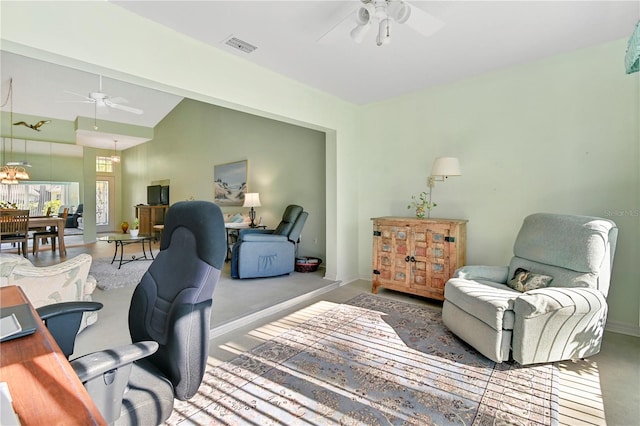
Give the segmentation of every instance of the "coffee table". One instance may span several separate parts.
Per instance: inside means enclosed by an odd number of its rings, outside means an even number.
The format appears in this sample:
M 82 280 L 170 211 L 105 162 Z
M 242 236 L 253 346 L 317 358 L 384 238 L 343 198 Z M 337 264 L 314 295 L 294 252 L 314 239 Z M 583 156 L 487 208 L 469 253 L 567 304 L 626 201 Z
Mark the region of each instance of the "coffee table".
M 115 243 L 115 249 L 111 264 L 115 262 L 119 250 L 119 262 L 118 269 L 120 269 L 122 265 L 135 261 L 142 260 L 153 260 L 154 258 L 151 245 L 154 238 L 154 235 L 140 234 L 134 237 L 127 233 L 120 234 L 111 234 L 100 237 L 96 240 L 105 241 L 108 243 Z M 138 243 L 142 245 L 143 256 L 137 257 L 133 254 L 130 259 L 123 259 L 124 250 L 124 246 Z M 150 259 L 147 255 L 145 246 L 146 241 L 148 244 L 148 248 Z

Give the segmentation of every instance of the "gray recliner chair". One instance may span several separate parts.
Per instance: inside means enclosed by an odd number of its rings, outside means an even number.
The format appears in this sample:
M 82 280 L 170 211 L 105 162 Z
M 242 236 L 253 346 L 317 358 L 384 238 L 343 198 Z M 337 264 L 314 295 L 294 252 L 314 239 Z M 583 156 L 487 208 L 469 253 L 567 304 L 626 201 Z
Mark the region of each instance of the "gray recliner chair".
M 207 366 L 211 309 L 214 289 L 219 279 L 226 253 L 224 219 L 219 207 L 212 203 L 203 201 L 189 201 L 173 204 L 167 213 L 160 250 L 133 293 L 129 313 L 129 327 L 132 343 L 118 348 L 89 354 L 72 361 L 73 367 L 108 423 L 156 425 L 162 423 L 171 415 L 174 399 L 187 400 L 197 393 Z
M 460 268 L 446 284 L 442 314 L 444 323 L 450 330 L 485 356 L 496 362 L 514 360 L 522 365 L 585 358 L 599 352 L 607 315 L 607 298 L 618 231 L 615 222 L 595 217 L 538 213 L 526 217 L 514 244 L 514 254 L 509 266 L 467 266 Z
M 269 277 L 289 274 L 294 271 L 297 244 L 308 215 L 300 205 L 290 205 L 285 209 L 281 222 L 275 230 L 252 229 L 242 229 L 232 250 L 231 273 L 232 278 L 248 278 Z

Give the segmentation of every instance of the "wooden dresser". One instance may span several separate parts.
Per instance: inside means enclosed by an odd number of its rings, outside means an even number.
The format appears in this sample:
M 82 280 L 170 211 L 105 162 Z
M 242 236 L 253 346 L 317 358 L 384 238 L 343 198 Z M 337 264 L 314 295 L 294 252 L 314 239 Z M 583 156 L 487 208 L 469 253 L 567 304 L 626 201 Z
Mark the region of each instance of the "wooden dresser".
M 150 235 L 154 233 L 154 225 L 164 225 L 164 218 L 166 211 L 169 207 L 168 205 L 136 205 L 136 216 L 139 221 L 139 234 Z
M 444 301 L 444 285 L 457 269 L 465 264 L 466 248 L 466 220 L 448 219 L 422 219 L 406 217 L 382 217 L 373 219 L 373 265 L 372 292 L 376 293 L 380 287 L 413 294 Z

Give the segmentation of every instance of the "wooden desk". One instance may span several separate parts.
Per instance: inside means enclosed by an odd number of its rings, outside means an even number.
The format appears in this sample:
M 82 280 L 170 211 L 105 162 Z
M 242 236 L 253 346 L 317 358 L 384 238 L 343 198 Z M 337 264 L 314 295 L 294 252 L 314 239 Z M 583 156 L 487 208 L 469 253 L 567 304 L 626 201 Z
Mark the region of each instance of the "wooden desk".
M 41 321 L 37 321 L 37 328 L 34 334 L 0 343 L 0 382 L 7 382 L 13 401 L 14 410 L 23 426 L 36 425 L 105 425 L 107 424 L 52 336 Z M 0 287 L 0 308 L 21 304 L 30 303 L 20 288 L 16 286 Z M 38 317 L 32 306 L 33 316 Z
M 29 229 L 35 229 L 44 228 L 48 226 L 52 226 L 57 227 L 58 235 L 58 248 L 60 256 L 66 256 L 66 247 L 64 241 L 64 236 L 65 218 L 59 217 L 55 217 L 38 216 L 34 217 L 29 217 Z

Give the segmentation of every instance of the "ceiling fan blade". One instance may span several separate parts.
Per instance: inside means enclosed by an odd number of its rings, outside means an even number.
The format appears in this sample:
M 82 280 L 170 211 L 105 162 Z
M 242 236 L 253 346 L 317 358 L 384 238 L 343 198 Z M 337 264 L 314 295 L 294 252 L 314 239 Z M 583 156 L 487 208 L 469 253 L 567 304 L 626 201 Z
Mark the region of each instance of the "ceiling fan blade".
M 105 102 L 106 105 L 112 108 L 140 115 L 143 114 L 143 110 L 136 108 L 115 103 L 110 100 L 106 99 Z
M 413 4 L 410 4 L 411 8 L 411 14 L 408 20 L 402 25 L 406 25 L 425 37 L 431 36 L 444 27 L 445 23 L 439 19 Z
M 110 102 L 117 104 L 127 104 L 130 102 L 126 99 L 121 97 L 111 97 L 109 98 Z
M 59 103 L 87 103 L 91 104 L 95 102 L 94 101 L 86 100 L 57 100 L 54 102 Z
M 357 26 L 356 20 L 356 10 L 352 10 L 344 17 L 339 21 L 330 29 L 322 35 L 316 40 L 317 43 L 326 45 L 333 44 L 347 40 L 349 40 L 350 31 Z
M 83 98 L 85 100 L 84 102 L 91 102 L 91 103 L 95 102 L 95 100 L 91 98 L 84 95 L 69 91 L 65 90 L 64 93 L 66 93 Z M 83 101 L 75 101 L 77 102 L 81 102 Z

